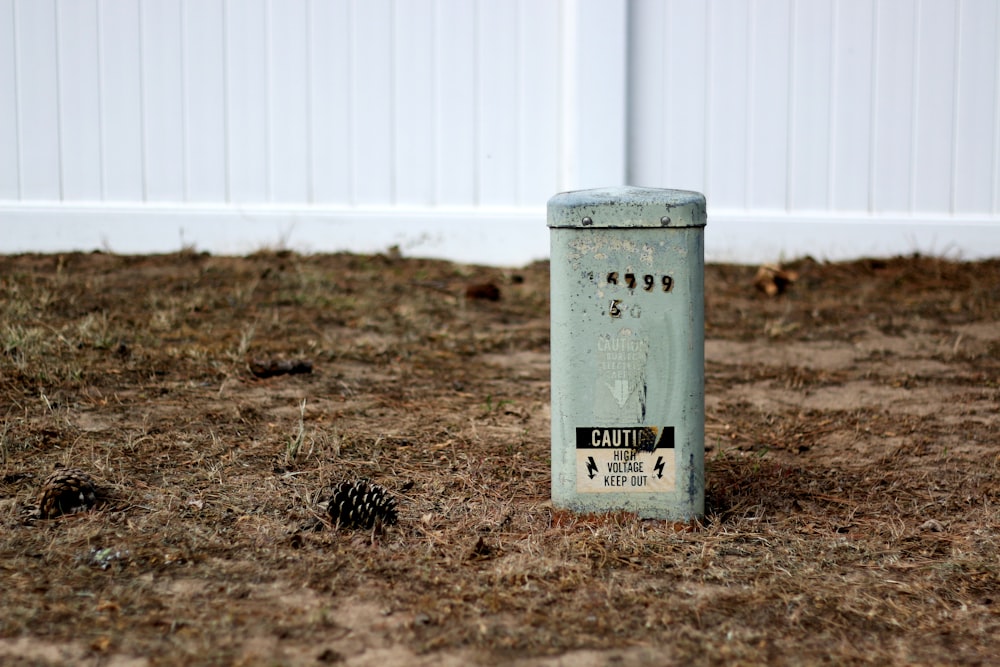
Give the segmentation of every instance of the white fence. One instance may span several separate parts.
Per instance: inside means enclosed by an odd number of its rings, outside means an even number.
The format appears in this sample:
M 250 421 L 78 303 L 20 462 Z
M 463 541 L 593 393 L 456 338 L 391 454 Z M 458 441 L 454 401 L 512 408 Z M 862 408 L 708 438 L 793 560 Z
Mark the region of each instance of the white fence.
M 222 253 L 280 244 L 300 249 L 373 251 L 398 243 L 406 252 L 497 263 L 518 263 L 547 255 L 544 201 L 560 190 L 627 183 L 703 190 L 709 199 L 708 257 L 752 261 L 806 253 L 819 257 L 921 251 L 1000 256 L 1000 8 L 995 0 L 754 0 L 740 1 L 616 0 L 0 0 L 0 252 L 102 247 L 122 252 L 165 251 L 188 244 Z
M 642 0 L 632 3 L 630 91 L 630 178 L 637 182 L 663 183 L 704 191 L 709 198 L 710 218 L 728 223 L 729 237 L 717 236 L 714 251 L 739 256 L 746 245 L 776 253 L 826 255 L 917 250 L 962 253 L 966 256 L 1000 255 L 1000 4 L 994 0 L 749 0 L 745 2 L 697 2 Z

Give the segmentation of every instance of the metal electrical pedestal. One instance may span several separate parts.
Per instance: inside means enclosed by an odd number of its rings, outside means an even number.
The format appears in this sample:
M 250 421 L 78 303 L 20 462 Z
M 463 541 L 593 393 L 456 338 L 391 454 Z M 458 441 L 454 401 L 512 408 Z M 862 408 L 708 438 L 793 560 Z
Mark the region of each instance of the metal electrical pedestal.
M 704 515 L 704 255 L 705 197 L 699 193 L 675 190 L 623 187 L 561 193 L 548 201 L 551 244 L 552 503 L 577 512 L 632 511 L 645 518 L 688 520 Z

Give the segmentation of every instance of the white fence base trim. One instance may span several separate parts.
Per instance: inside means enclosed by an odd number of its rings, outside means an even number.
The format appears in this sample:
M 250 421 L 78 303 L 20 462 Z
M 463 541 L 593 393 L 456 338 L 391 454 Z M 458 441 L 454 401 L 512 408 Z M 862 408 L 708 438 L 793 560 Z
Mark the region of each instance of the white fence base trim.
M 549 236 L 543 209 L 499 208 L 440 208 L 232 206 L 176 205 L 8 206 L 0 205 L 0 220 L 4 220 L 0 243 L 0 253 L 89 251 L 100 250 L 123 254 L 167 253 L 189 248 L 224 255 L 241 255 L 267 249 L 287 249 L 305 253 L 347 252 L 378 253 L 397 245 L 403 256 L 440 258 L 465 263 L 516 267 L 548 256 Z
M 167 253 L 189 248 L 224 255 L 241 255 L 264 249 L 288 249 L 306 253 L 338 252 L 375 253 L 397 245 L 404 256 L 431 257 L 473 264 L 519 266 L 549 256 L 549 236 L 543 208 L 330 207 L 194 205 L 172 204 L 129 205 L 100 203 L 63 205 L 48 203 L 0 203 L 0 253 L 40 252 L 45 253 L 100 250 L 123 254 Z M 994 218 L 946 216 L 935 218 L 855 215 L 851 217 L 710 209 L 706 237 L 706 261 L 754 264 L 810 256 L 822 261 L 918 253 L 964 260 L 1000 257 L 1000 226 Z
M 972 260 L 1000 257 L 1000 226 L 995 218 L 983 216 L 961 216 L 919 217 L 893 214 L 871 215 L 864 213 L 833 216 L 827 213 L 786 213 L 782 211 L 758 211 L 714 210 L 710 207 L 706 232 L 706 260 L 715 262 L 764 263 L 810 256 L 818 260 L 848 260 L 863 257 L 887 257 L 917 253 L 957 260 Z

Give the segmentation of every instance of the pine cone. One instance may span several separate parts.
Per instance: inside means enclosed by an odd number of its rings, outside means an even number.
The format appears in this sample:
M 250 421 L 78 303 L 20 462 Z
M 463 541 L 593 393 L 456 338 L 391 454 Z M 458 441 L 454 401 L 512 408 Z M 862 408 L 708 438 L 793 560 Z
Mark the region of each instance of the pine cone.
M 94 506 L 97 499 L 97 490 L 93 479 L 83 470 L 71 468 L 56 470 L 47 477 L 41 486 L 38 497 L 38 508 L 40 517 L 45 519 L 86 510 Z
M 341 526 L 352 528 L 370 529 L 378 525 L 391 525 L 396 523 L 398 519 L 395 500 L 390 496 L 385 488 L 365 478 L 354 481 L 344 481 L 336 486 L 327 508 L 332 520 Z

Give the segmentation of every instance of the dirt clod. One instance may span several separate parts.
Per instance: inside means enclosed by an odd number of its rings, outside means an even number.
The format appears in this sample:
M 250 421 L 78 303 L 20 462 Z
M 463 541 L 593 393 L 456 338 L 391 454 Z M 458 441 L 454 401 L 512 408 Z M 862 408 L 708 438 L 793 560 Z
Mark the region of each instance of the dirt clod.
M 313 371 L 313 365 L 311 361 L 299 359 L 289 360 L 270 360 L 254 359 L 249 364 L 250 371 L 255 377 L 263 379 L 283 375 L 290 375 L 310 373 Z
M 499 301 L 501 294 L 500 289 L 495 283 L 480 283 L 466 286 L 466 298 L 471 299 L 475 299 L 491 301 Z

